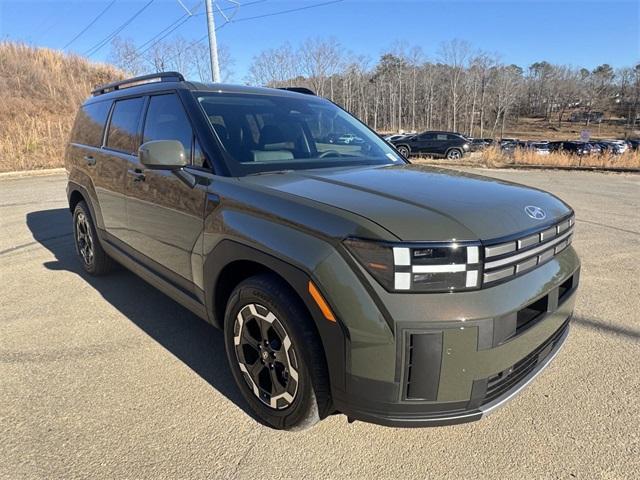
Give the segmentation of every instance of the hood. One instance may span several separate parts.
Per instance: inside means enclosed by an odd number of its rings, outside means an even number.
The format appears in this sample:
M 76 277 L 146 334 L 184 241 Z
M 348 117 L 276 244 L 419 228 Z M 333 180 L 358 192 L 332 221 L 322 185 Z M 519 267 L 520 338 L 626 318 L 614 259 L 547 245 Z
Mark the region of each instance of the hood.
M 491 178 L 456 171 L 416 165 L 398 165 L 394 166 L 307 170 L 242 177 L 244 181 L 257 184 L 355 213 L 380 225 L 403 241 L 489 240 L 517 234 L 554 223 L 572 211 L 566 204 L 547 192 Z M 532 218 L 524 211 L 527 206 L 540 207 L 546 214 L 545 218 L 538 220 Z

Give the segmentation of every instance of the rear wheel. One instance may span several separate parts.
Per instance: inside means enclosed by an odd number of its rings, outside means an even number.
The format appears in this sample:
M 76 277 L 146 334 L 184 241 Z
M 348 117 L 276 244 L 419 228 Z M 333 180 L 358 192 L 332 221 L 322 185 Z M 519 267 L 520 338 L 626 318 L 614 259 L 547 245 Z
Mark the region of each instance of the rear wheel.
M 462 156 L 462 152 L 458 149 L 452 149 L 448 151 L 446 157 L 449 159 L 453 160 L 457 160 L 461 158 Z
M 94 223 L 87 205 L 84 201 L 80 201 L 76 206 L 74 210 L 73 220 L 74 226 L 74 239 L 76 251 L 86 272 L 96 276 L 105 274 L 111 271 L 114 266 L 114 262 L 102 248 L 98 238 Z
M 312 321 L 296 295 L 281 279 L 274 275 L 263 274 L 244 280 L 232 293 L 226 309 L 224 331 L 227 355 L 234 378 L 244 397 L 260 421 L 273 428 L 289 430 L 299 430 L 308 428 L 316 423 L 328 413 L 330 406 L 328 379 L 324 354 Z
M 409 147 L 402 145 L 397 147 L 398 152 L 404 157 L 409 159 L 410 151 Z

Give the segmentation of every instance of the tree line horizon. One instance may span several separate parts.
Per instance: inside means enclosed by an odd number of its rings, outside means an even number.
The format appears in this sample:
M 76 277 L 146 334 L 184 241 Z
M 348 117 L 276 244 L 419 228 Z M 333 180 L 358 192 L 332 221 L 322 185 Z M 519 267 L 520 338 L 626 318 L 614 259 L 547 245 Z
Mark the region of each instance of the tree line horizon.
M 457 39 L 441 43 L 436 56 L 428 59 L 421 47 L 399 43 L 388 49 L 374 62 L 370 57 L 348 51 L 334 38 L 309 38 L 295 48 L 288 42 L 277 47 L 263 50 L 253 58 L 244 82 L 250 85 L 277 87 L 307 87 L 351 112 L 376 131 L 387 132 L 434 130 L 456 131 L 477 138 L 502 136 L 506 126 L 522 117 L 538 117 L 560 128 L 570 115 L 586 127 L 595 121 L 616 119 L 630 133 L 640 125 L 640 64 L 616 69 L 605 63 L 591 69 L 552 63 L 542 60 L 525 67 L 502 62 L 499 54 L 481 51 L 465 41 Z M 117 66 L 132 74 L 173 69 L 209 81 L 208 52 L 201 44 L 194 45 L 180 37 L 175 40 L 157 45 L 143 57 L 137 56 L 130 40 L 114 39 L 110 59 Z M 233 59 L 228 49 L 223 46 L 220 53 L 223 80 L 228 80 L 233 74 Z

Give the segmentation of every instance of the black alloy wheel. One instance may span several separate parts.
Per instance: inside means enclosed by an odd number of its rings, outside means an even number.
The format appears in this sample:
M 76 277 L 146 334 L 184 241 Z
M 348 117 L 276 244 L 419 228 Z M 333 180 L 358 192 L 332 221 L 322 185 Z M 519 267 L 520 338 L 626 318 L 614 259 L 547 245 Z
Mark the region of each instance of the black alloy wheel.
M 283 409 L 289 407 L 295 399 L 298 389 L 298 365 L 297 356 L 289 335 L 281 323 L 272 312 L 262 305 L 251 303 L 243 307 L 236 317 L 234 325 L 234 341 L 236 357 L 241 371 L 247 384 L 257 398 L 263 403 L 273 409 Z

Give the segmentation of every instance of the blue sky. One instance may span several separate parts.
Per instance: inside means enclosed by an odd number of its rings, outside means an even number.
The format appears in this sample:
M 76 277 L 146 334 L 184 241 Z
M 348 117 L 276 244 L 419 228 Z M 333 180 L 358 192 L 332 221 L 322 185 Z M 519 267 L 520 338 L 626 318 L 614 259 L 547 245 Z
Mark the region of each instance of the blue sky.
M 242 21 L 246 18 L 319 4 L 329 0 L 302 0 L 294 1 L 272 0 L 238 0 L 243 3 L 235 17 L 236 23 L 228 24 L 218 32 L 218 41 L 228 47 L 234 60 L 235 81 L 242 81 L 253 57 L 263 49 L 275 47 L 288 40 L 294 46 L 308 37 L 335 37 L 347 50 L 367 55 L 373 60 L 398 41 L 421 46 L 428 57 L 437 58 L 439 43 L 455 38 L 462 39 L 485 51 L 499 53 L 504 62 L 526 66 L 540 60 L 591 68 L 604 62 L 619 68 L 640 62 L 640 1 L 555 1 L 549 0 L 495 1 L 381 1 L 349 0 L 290 13 Z M 113 0 L 39 0 L 0 0 L 0 38 L 61 49 Z M 121 32 L 121 36 L 132 38 L 137 45 L 141 45 L 185 13 L 178 0 L 156 0 Z M 123 23 L 150 0 L 117 0 L 91 28 L 67 49 L 79 53 L 85 52 Z M 188 39 L 198 39 L 206 33 L 205 16 L 194 16 L 174 32 Z M 109 45 L 91 56 L 96 60 L 105 60 L 109 52 Z M 231 7 L 230 0 L 216 0 L 221 7 Z M 199 0 L 181 0 L 189 7 L 199 4 Z M 224 21 L 222 15 L 216 14 L 218 25 Z M 196 12 L 205 11 L 201 3 Z

